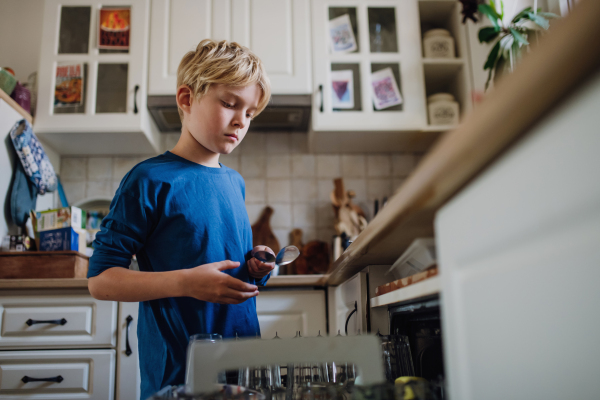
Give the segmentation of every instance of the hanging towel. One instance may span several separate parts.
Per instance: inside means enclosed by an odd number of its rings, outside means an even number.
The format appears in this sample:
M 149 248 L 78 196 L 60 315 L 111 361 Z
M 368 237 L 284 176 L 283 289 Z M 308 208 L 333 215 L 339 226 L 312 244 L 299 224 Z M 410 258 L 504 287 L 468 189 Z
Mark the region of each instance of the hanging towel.
M 24 119 L 17 122 L 10 132 L 10 136 L 14 147 L 17 153 L 25 173 L 33 183 L 37 189 L 37 194 L 43 195 L 48 191 L 55 191 L 57 184 L 57 178 L 51 163 L 38 139 L 33 132 L 31 125 L 27 120 Z

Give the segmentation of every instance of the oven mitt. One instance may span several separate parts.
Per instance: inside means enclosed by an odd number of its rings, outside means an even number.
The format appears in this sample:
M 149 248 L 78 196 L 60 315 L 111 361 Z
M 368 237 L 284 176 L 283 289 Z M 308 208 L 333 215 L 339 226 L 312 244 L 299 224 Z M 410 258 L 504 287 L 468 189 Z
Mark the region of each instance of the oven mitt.
M 20 162 L 16 162 L 13 183 L 10 196 L 10 215 L 14 224 L 20 227 L 24 227 L 28 217 L 29 217 L 29 210 L 35 210 L 38 190 L 35 185 L 26 174 Z
M 37 190 L 37 194 L 43 195 L 48 191 L 55 191 L 57 184 L 57 178 L 54 170 L 42 146 L 32 130 L 31 124 L 24 119 L 17 122 L 10 132 L 10 137 L 22 165 L 24 172 L 34 184 Z

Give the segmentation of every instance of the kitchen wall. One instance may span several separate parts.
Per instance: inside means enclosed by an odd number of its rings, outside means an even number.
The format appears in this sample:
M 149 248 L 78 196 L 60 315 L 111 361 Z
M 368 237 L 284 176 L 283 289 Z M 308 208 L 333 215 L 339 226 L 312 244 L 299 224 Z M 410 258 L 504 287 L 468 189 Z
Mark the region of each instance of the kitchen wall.
M 363 208 L 370 219 L 373 214 L 373 200 L 391 196 L 415 167 L 422 154 L 407 153 L 397 154 L 313 154 L 308 151 L 307 134 L 267 133 L 250 132 L 233 154 L 220 157 L 223 164 L 240 172 L 246 181 L 246 206 L 251 222 L 255 222 L 264 207 L 269 204 L 275 211 L 271 219 L 271 226 L 281 245 L 288 244 L 290 231 L 294 228 L 302 228 L 305 242 L 316 239 L 329 242 L 333 234 L 334 215 L 329 197 L 333 187 L 333 178 L 343 177 L 346 190 L 354 190 L 356 194 L 355 202 Z M 85 199 L 100 198 L 112 199 L 121 179 L 132 167 L 147 157 L 71 157 L 63 156 L 61 162 L 61 176 L 69 203 L 74 204 Z M 178 140 L 178 134 L 163 135 L 163 151 L 172 148 Z M 263 152 L 267 148 L 272 155 L 267 157 Z

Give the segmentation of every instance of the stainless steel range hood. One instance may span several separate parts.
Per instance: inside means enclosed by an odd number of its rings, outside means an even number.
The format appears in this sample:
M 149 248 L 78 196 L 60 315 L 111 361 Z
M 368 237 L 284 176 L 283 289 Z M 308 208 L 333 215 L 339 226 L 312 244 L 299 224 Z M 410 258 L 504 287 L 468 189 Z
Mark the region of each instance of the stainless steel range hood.
M 266 109 L 256 118 L 252 122 L 250 126 L 250 131 L 278 131 L 287 132 L 291 131 L 300 132 L 307 132 L 309 127 L 311 104 L 311 95 L 273 95 Z M 147 106 L 153 118 L 161 132 L 165 133 L 170 132 L 179 132 L 182 128 L 174 95 L 155 95 L 153 96 L 148 96 Z

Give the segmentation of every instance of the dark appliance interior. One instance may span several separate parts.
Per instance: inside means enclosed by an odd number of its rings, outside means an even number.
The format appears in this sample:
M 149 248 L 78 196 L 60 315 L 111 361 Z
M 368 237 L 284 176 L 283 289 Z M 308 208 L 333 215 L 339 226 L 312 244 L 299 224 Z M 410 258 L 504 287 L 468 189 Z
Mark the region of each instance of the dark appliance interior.
M 444 369 L 442 345 L 442 337 L 440 316 L 439 297 L 435 295 L 427 298 L 422 298 L 415 302 L 406 303 L 389 308 L 390 326 L 390 333 L 394 335 L 403 335 L 408 337 L 414 367 L 415 375 L 426 379 L 436 388 L 439 398 L 444 398 Z

